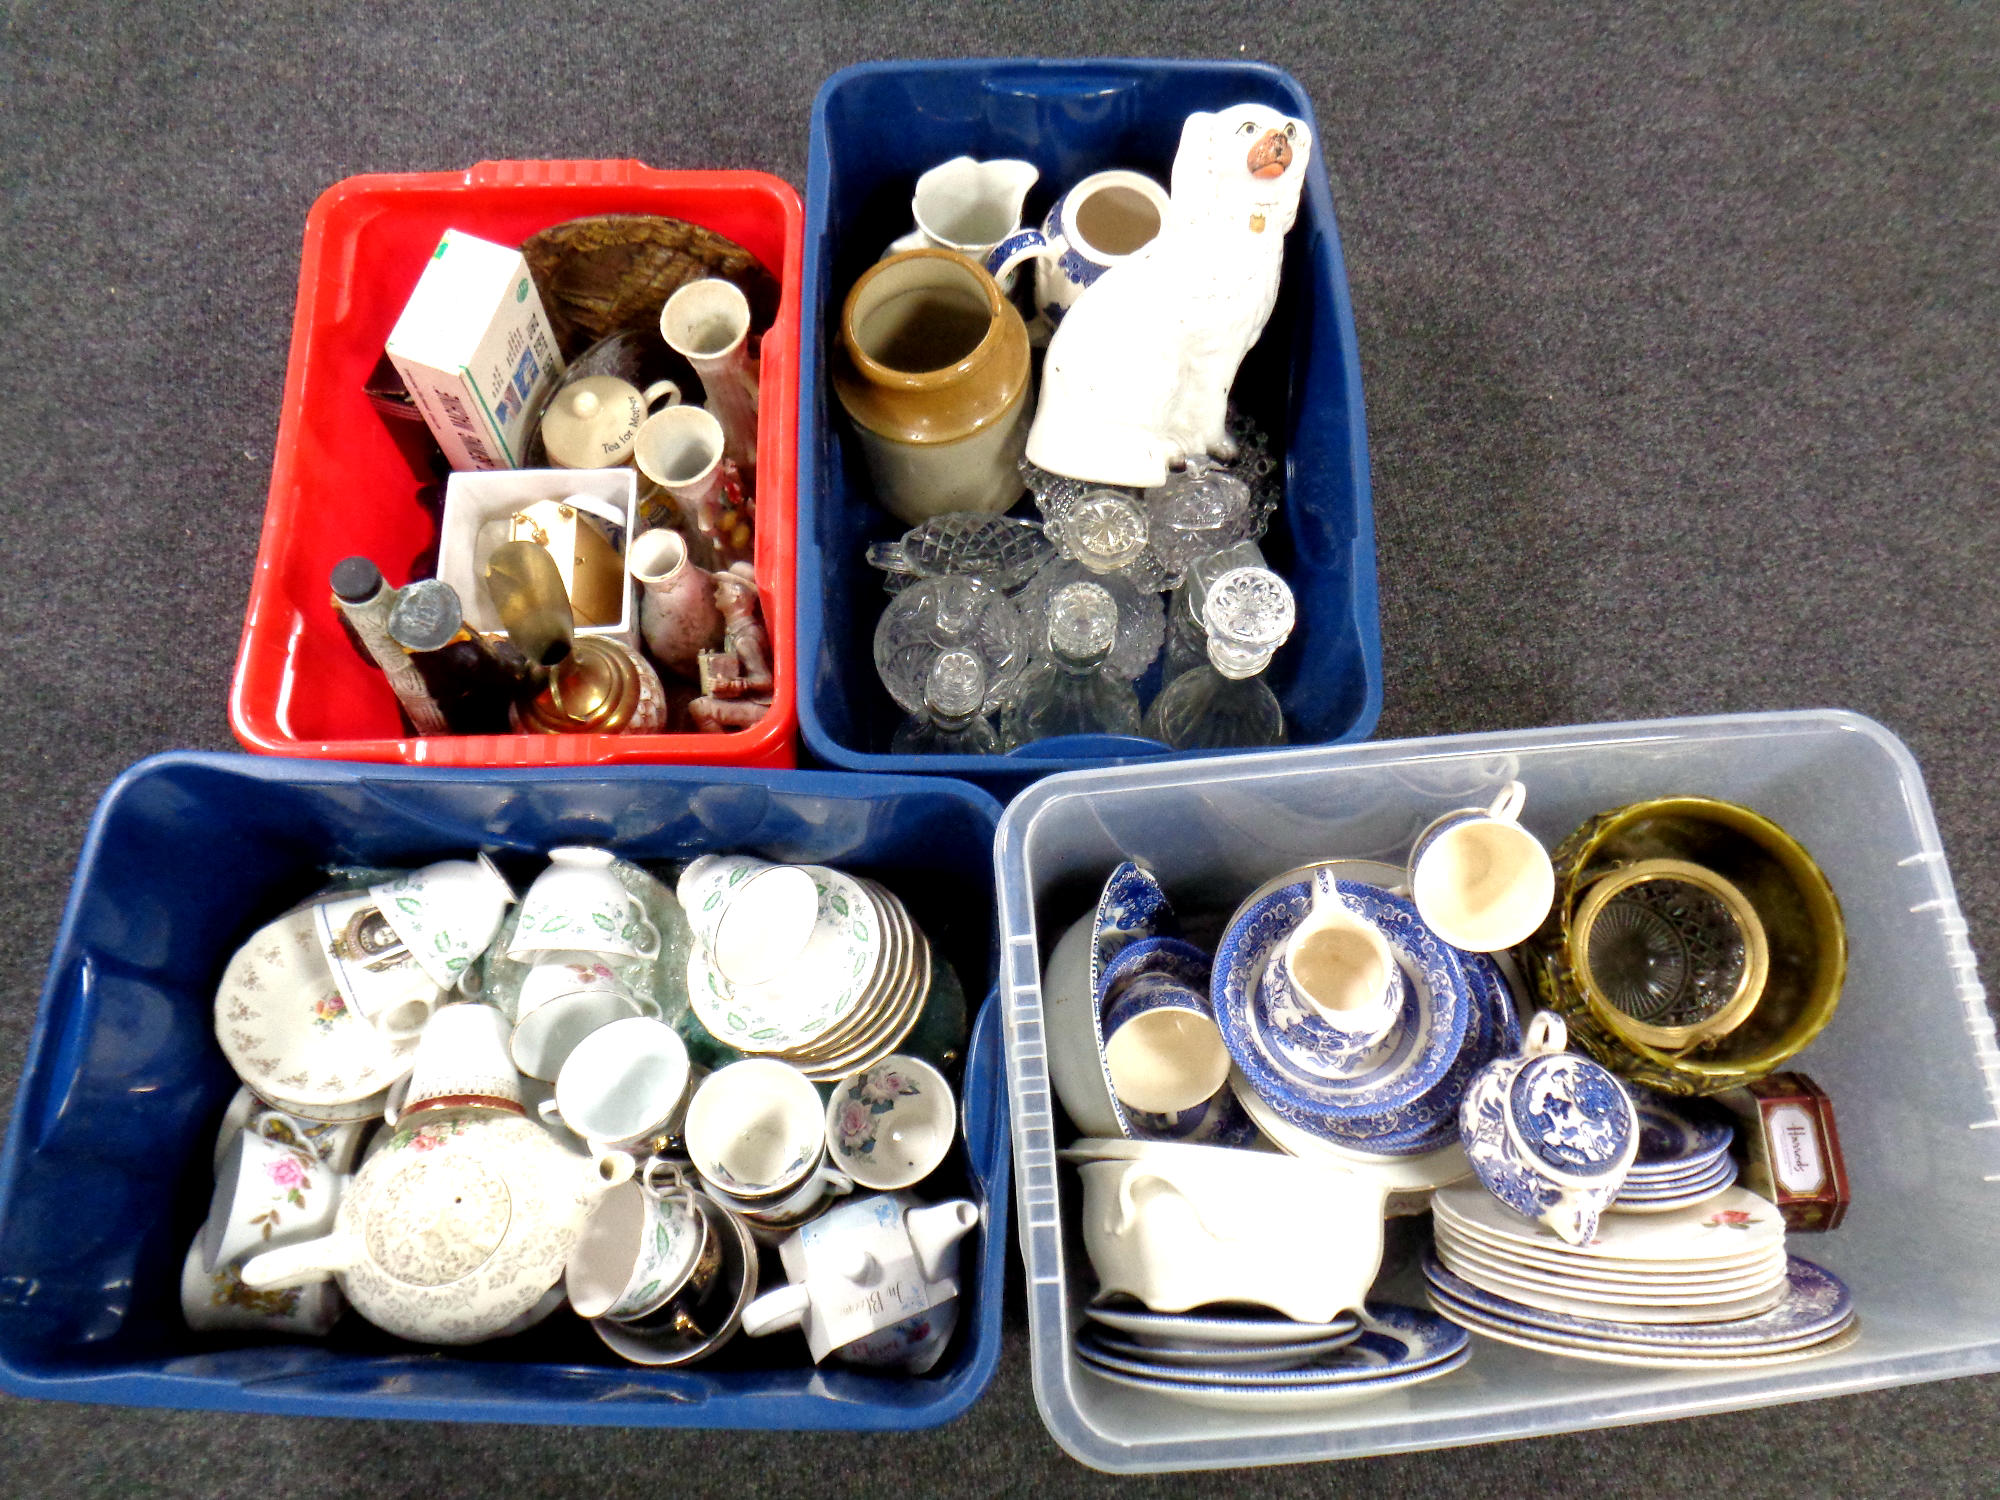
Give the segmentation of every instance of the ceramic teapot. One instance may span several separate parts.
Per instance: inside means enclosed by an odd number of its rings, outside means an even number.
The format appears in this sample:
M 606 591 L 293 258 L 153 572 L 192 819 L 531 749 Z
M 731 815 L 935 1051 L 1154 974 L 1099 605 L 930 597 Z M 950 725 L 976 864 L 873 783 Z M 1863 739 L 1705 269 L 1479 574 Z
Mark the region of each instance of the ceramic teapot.
M 256 1255 L 241 1268 L 246 1286 L 274 1289 L 334 1278 L 360 1315 L 392 1334 L 426 1343 L 469 1343 L 509 1333 L 557 1284 L 590 1211 L 603 1193 L 634 1175 L 635 1163 L 621 1152 L 590 1158 L 567 1148 L 522 1110 L 517 1076 L 505 1051 L 504 1024 L 488 1006 L 446 1006 L 419 1042 L 411 1087 L 394 1134 L 370 1152 L 342 1200 L 330 1235 Z
M 376 1326 L 400 1337 L 427 1343 L 466 1344 L 501 1335 L 555 1287 L 591 1209 L 604 1192 L 633 1175 L 632 1159 L 619 1153 L 591 1159 L 567 1149 L 540 1125 L 514 1110 L 480 1107 L 405 1114 L 403 1125 L 363 1167 L 341 1203 L 332 1235 L 264 1253 L 244 1264 L 242 1278 L 252 1288 L 282 1288 L 334 1277 L 356 1310 Z
M 809 1224 L 781 1244 L 778 1252 L 791 1282 L 748 1305 L 743 1316 L 743 1331 L 754 1338 L 796 1326 L 803 1330 L 815 1362 L 956 1297 L 957 1243 L 979 1222 L 977 1206 L 964 1198 L 926 1207 L 905 1193 L 857 1197 Z M 897 1360 L 910 1358 L 910 1350 L 887 1351 Z

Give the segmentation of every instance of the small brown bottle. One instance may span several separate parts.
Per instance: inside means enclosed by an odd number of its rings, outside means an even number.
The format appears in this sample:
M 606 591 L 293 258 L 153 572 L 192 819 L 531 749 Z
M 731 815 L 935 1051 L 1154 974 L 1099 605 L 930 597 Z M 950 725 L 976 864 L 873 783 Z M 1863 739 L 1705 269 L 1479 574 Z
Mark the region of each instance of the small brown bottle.
M 504 734 L 510 732 L 509 709 L 525 688 L 521 668 L 502 659 L 479 635 L 465 627 L 459 596 L 451 586 L 439 580 L 424 580 L 405 587 L 388 621 L 389 636 L 408 653 L 454 734 Z

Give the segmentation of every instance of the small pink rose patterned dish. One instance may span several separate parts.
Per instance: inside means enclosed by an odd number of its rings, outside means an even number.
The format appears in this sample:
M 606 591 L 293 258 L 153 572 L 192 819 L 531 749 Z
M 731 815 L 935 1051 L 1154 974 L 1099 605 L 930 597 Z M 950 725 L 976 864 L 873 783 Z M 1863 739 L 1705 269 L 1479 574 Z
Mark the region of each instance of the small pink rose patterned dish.
M 893 1054 L 871 1067 L 838 1082 L 827 1111 L 826 1141 L 834 1164 L 863 1187 L 885 1191 L 912 1187 L 938 1167 L 948 1153 L 956 1133 L 956 1103 L 947 1081 L 934 1067 L 914 1056 Z
M 321 946 L 312 907 L 291 912 L 257 931 L 231 958 L 218 989 L 214 1008 L 215 1030 L 223 1052 L 241 1079 L 266 1098 L 302 1106 L 350 1104 L 377 1095 L 408 1072 L 415 1058 L 416 1036 L 392 1037 L 372 1024 L 344 1000 Z

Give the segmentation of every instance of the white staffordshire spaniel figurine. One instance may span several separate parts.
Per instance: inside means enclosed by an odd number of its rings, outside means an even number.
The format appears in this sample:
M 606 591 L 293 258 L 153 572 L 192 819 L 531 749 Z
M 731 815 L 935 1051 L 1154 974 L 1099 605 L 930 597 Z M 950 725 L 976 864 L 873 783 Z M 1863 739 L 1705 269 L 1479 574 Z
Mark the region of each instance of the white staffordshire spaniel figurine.
M 1278 296 L 1285 235 L 1294 222 L 1312 144 L 1306 124 L 1261 106 L 1250 104 L 1187 117 L 1173 168 L 1167 220 L 1155 240 L 1106 271 L 1064 317 L 1048 347 L 1039 406 L 1025 450 L 1030 461 L 1051 472 L 1091 482 L 1147 489 L 1164 483 L 1169 467 L 1205 454 L 1224 460 L 1235 456 L 1225 432 L 1226 399 L 1240 363 L 1263 329 Z

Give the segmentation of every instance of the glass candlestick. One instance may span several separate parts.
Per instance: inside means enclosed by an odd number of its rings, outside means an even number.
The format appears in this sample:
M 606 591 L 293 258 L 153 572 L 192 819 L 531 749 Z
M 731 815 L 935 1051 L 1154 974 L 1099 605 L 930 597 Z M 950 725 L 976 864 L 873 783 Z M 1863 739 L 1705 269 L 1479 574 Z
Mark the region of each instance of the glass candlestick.
M 1177 750 L 1235 748 L 1284 744 L 1285 730 L 1282 708 L 1261 675 L 1278 647 L 1288 638 L 1296 619 L 1292 592 L 1280 577 L 1267 569 L 1252 566 L 1228 569 L 1209 585 L 1202 608 L 1207 661 L 1173 679 L 1155 700 L 1146 718 L 1146 733 Z
M 1064 586 L 1050 598 L 1045 653 L 1023 676 L 1016 698 L 1003 715 L 999 736 L 1008 749 L 1040 739 L 1077 734 L 1137 735 L 1141 716 L 1132 686 L 1106 667 L 1117 640 L 1118 612 L 1110 594 L 1099 584 L 1080 582 Z

